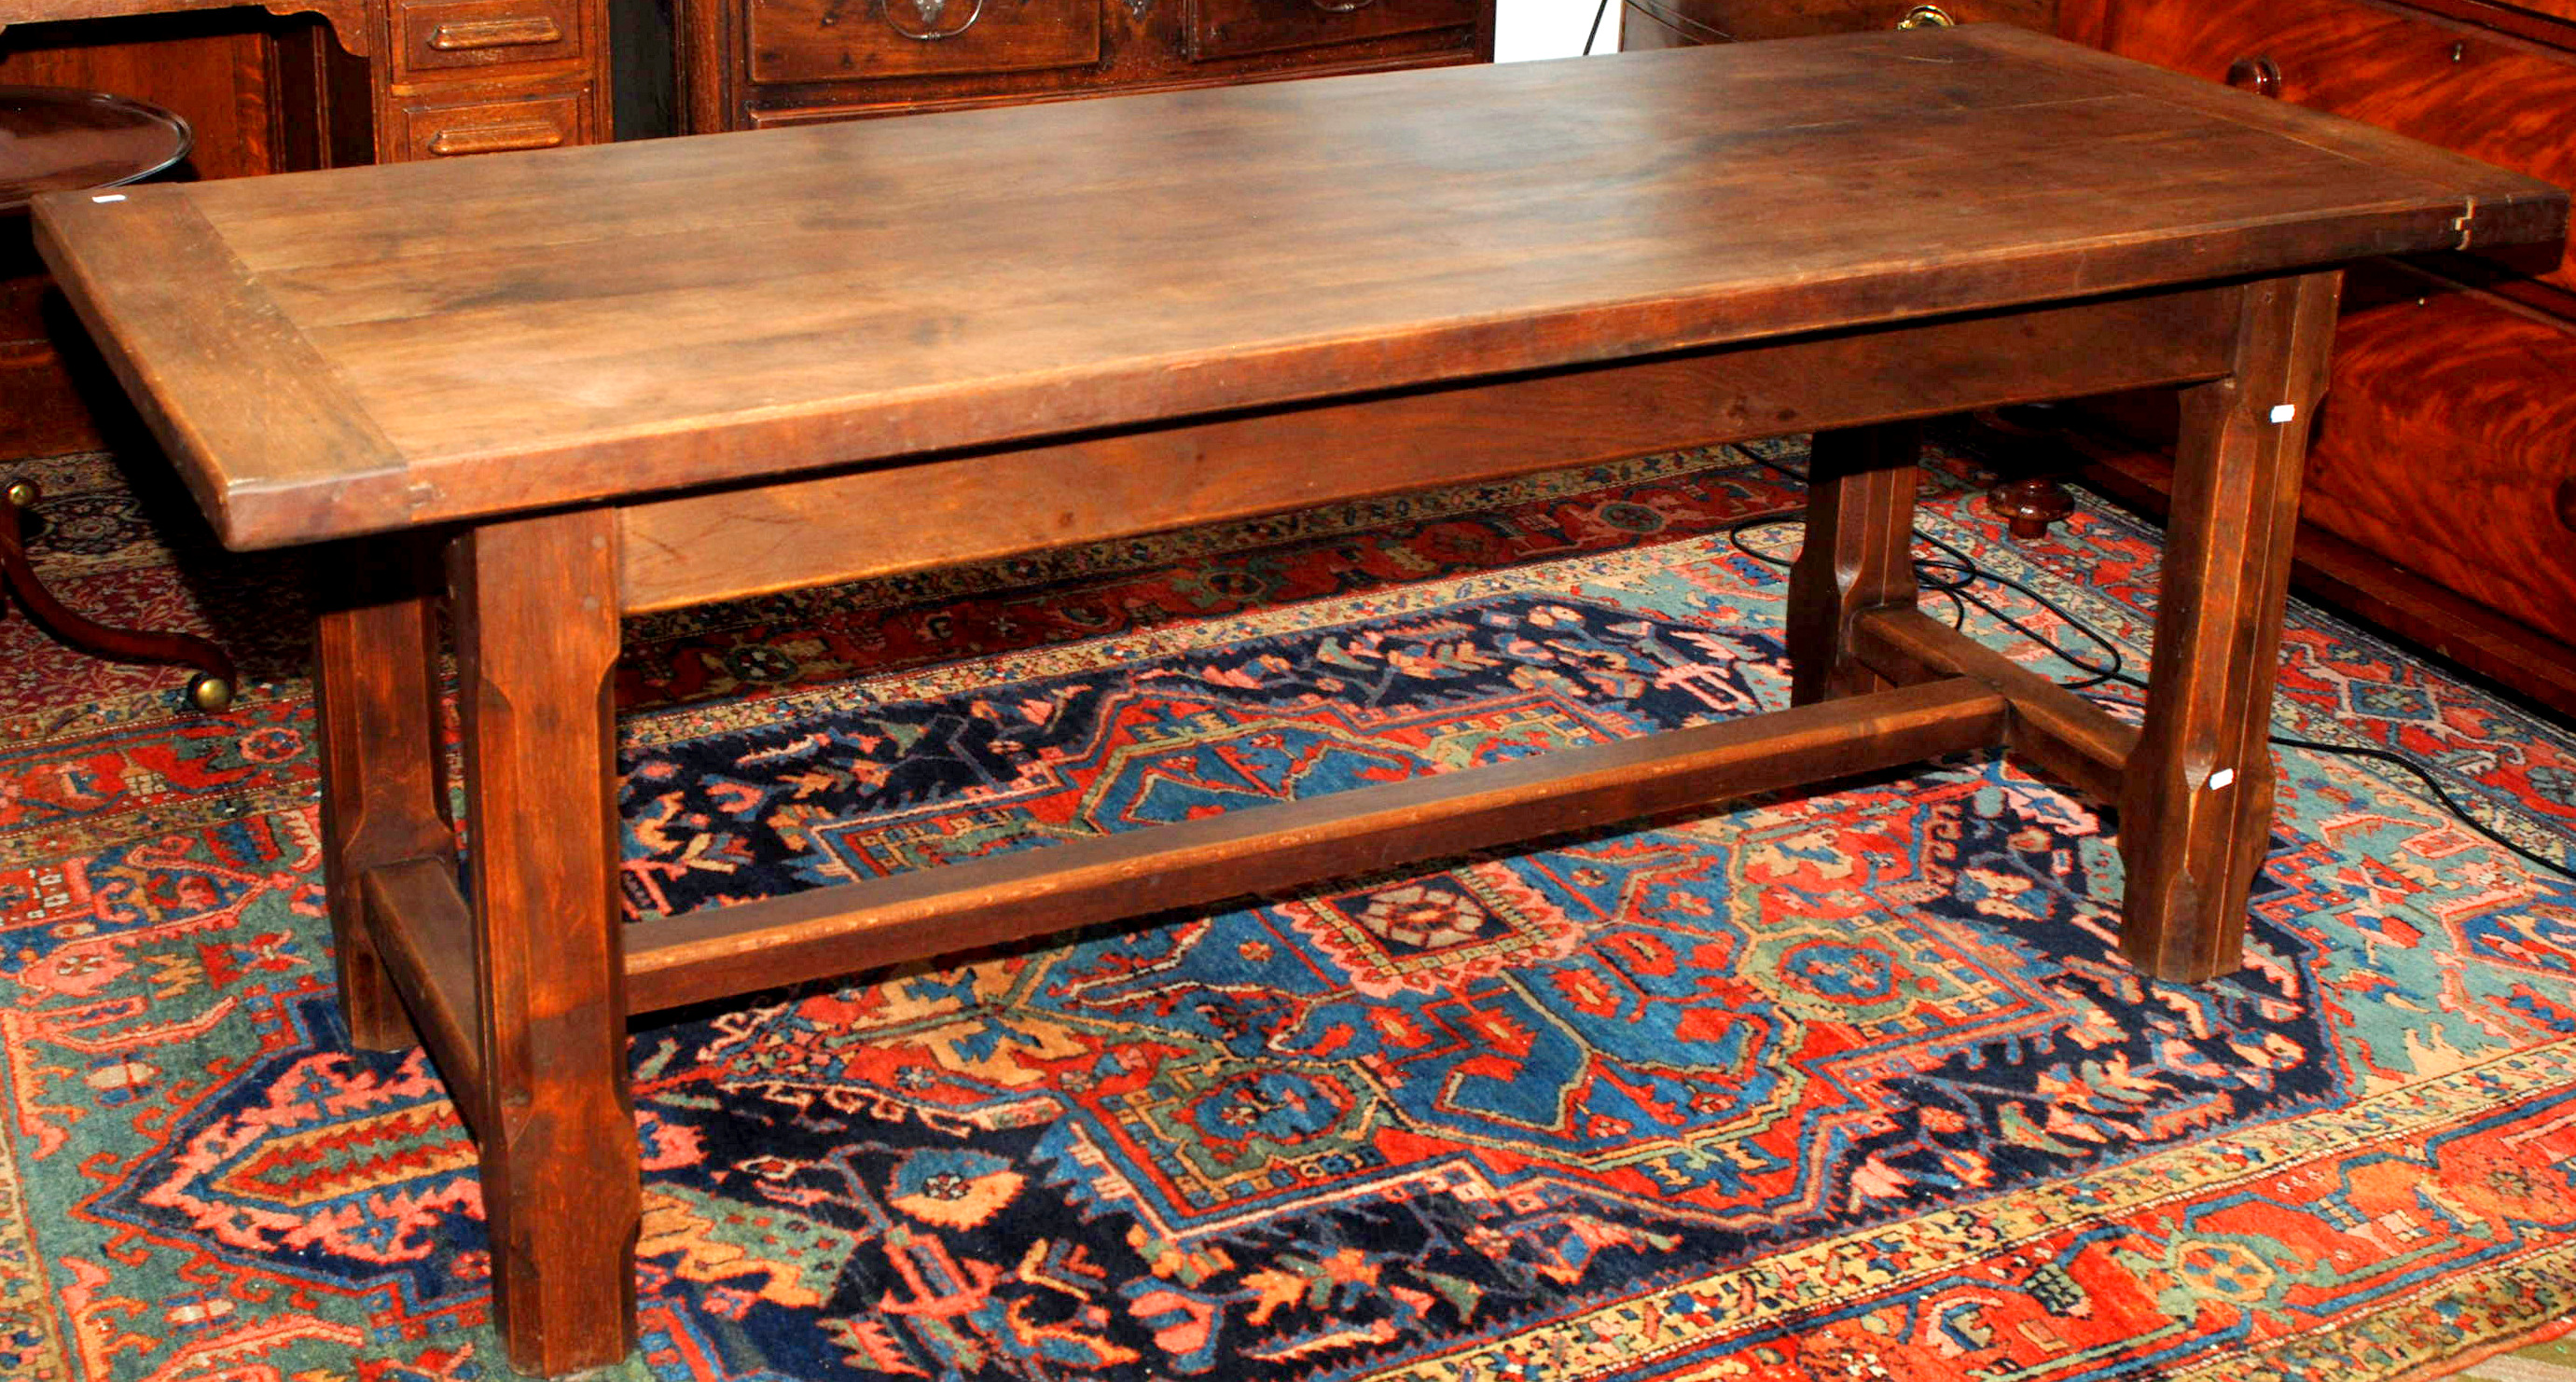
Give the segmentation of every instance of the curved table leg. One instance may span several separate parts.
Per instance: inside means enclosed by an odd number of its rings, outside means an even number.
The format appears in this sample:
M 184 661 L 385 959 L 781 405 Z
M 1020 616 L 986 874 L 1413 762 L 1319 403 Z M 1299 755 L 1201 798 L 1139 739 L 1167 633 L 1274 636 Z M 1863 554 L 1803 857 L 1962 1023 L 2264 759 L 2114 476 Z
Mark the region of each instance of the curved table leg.
M 35 623 L 73 648 L 115 660 L 159 664 L 181 664 L 199 669 L 189 684 L 189 700 L 201 710 L 218 713 L 230 706 L 239 684 L 231 658 L 213 642 L 192 635 L 125 630 L 98 624 L 70 610 L 43 587 L 26 558 L 18 514 L 40 498 L 36 485 L 23 480 L 10 484 L 0 505 L 0 584 L 16 597 Z

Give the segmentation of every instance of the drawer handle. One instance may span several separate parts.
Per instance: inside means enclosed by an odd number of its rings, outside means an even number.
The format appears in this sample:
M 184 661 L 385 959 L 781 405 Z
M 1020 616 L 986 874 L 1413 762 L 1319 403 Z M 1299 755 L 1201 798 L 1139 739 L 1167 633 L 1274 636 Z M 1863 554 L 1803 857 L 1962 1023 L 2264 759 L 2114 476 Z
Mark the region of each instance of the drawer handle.
M 426 148 L 431 155 L 443 157 L 549 148 L 564 144 L 564 132 L 552 124 L 538 121 L 443 130 L 428 141 Z
M 940 28 L 941 21 L 952 7 L 954 0 L 883 0 L 882 15 L 886 24 L 901 36 L 918 41 L 931 42 L 957 37 L 973 27 L 981 15 L 984 0 L 973 0 L 965 7 L 963 20 L 950 28 Z M 909 8 L 918 18 L 918 27 L 909 27 L 898 19 L 898 9 Z
M 1957 22 L 1953 16 L 1937 5 L 1924 4 L 1914 6 L 1897 20 L 1894 27 L 1900 30 L 1953 27 Z
M 469 51 L 522 46 L 541 46 L 560 42 L 565 36 L 553 17 L 541 15 L 488 20 L 447 22 L 437 25 L 426 42 L 430 49 L 441 52 Z
M 2225 82 L 2229 86 L 2277 99 L 2281 96 L 2283 73 L 2276 61 L 2267 55 L 2258 54 L 2237 58 L 2226 71 Z
M 1374 5 L 1378 0 L 1310 0 L 1318 10 L 1333 13 L 1351 13 Z

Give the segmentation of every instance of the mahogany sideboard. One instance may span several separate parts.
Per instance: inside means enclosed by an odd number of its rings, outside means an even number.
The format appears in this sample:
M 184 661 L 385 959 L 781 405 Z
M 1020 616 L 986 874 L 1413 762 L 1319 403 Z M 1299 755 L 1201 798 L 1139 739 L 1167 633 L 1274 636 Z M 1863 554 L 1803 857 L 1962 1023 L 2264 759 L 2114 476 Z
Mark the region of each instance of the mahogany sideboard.
M 2312 441 L 2298 549 L 2302 587 L 2565 713 L 2576 714 L 2576 261 L 2551 256 L 2536 264 L 2441 254 L 2370 262 L 2348 273 L 2330 390 Z M 1983 18 L 2004 20 L 2265 96 L 2333 112 L 2565 185 L 2576 184 L 2576 0 L 1942 0 L 1938 17 L 1905 0 L 1628 0 L 1625 46 L 1650 47 Z M 2166 502 L 2173 418 L 2166 399 L 2103 400 L 2075 437 L 2094 483 L 2152 507 Z
M 696 133 L 1079 96 L 1490 61 L 1493 48 L 1494 0 L 677 0 L 681 130 Z

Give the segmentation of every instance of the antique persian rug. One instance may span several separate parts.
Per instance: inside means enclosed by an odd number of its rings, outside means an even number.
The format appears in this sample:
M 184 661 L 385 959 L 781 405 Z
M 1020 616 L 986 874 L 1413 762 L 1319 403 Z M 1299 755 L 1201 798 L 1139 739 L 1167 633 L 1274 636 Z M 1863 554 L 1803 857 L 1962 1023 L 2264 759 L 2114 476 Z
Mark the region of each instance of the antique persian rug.
M 645 1181 L 641 1352 L 614 1375 L 672 1382 L 1672 1379 L 2392 1379 L 2434 1375 L 2566 1330 L 2576 1309 L 2576 880 L 2576 780 L 2576 736 L 2304 607 L 2289 628 L 2278 731 L 2313 744 L 2401 750 L 2526 857 L 2462 826 L 2413 775 L 2378 759 L 2288 747 L 2243 970 L 2197 988 L 2144 981 L 2115 957 L 2120 865 L 2097 806 L 1990 755 L 1184 915 L 641 1020 L 631 1044 Z M 1786 702 L 1777 613 L 1795 526 L 1751 522 L 1796 505 L 1801 449 L 1780 444 L 1678 455 L 636 622 L 624 668 L 628 907 L 679 911 L 1695 723 Z M 47 463 L 45 566 L 74 604 L 126 622 L 201 627 L 234 645 L 257 684 L 226 717 L 176 711 L 171 673 L 96 665 L 0 624 L 0 1377 L 411 1382 L 500 1378 L 472 1149 L 423 1057 L 350 1052 L 334 1010 L 315 836 L 309 692 L 293 564 L 210 553 L 173 500 L 91 458 Z M 2005 540 L 1948 461 L 1926 472 L 1930 606 L 2046 672 L 2127 706 L 2144 663 L 2158 552 L 2153 529 L 2091 506 L 2048 540 Z

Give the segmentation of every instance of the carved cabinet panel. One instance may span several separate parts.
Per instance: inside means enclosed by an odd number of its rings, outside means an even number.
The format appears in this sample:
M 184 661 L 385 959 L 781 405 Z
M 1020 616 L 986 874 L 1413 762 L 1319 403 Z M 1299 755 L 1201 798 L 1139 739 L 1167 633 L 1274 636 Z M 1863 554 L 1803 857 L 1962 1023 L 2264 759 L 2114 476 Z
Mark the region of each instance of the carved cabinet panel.
M 1083 95 L 1488 60 L 1492 43 L 1492 0 L 678 0 L 683 130 L 703 132 Z

